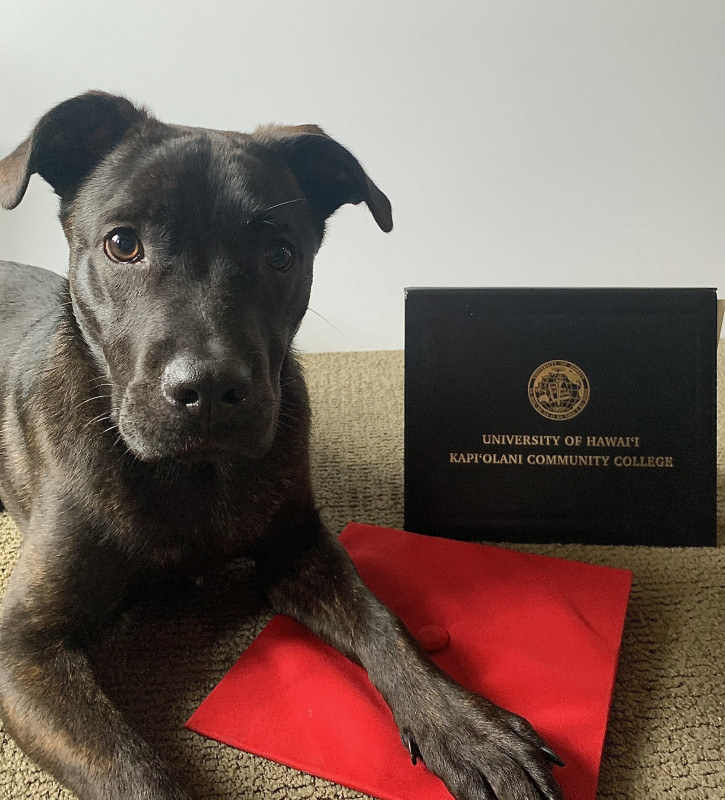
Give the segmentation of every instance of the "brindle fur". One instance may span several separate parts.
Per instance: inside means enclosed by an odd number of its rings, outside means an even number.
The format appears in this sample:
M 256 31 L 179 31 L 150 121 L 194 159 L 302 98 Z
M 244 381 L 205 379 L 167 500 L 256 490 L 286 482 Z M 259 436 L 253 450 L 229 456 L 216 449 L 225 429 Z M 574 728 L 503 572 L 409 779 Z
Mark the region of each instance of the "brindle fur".
M 168 579 L 198 579 L 238 556 L 254 559 L 272 608 L 295 618 L 364 667 L 392 709 L 405 744 L 442 778 L 458 800 L 559 798 L 549 765 L 556 758 L 525 721 L 460 688 L 435 667 L 400 623 L 363 585 L 343 549 L 320 521 L 311 488 L 308 451 L 310 413 L 305 383 L 291 343 L 309 302 L 313 259 L 322 241 L 326 218 L 342 204 L 365 202 L 383 231 L 393 228 L 389 203 L 350 153 L 314 126 L 263 128 L 251 135 L 166 125 L 124 99 L 95 91 L 64 102 L 43 116 L 28 139 L 0 163 L 0 204 L 9 209 L 20 203 L 32 172 L 46 179 L 60 197 L 60 216 L 70 249 L 69 280 L 40 269 L 4 262 L 0 266 L 0 496 L 24 536 L 0 615 L 0 717 L 26 753 L 84 800 L 182 800 L 189 797 L 99 689 L 86 656 L 87 648 L 139 587 Z M 241 375 L 243 402 L 202 408 L 203 415 L 163 394 L 170 366 L 191 363 L 192 378 L 219 386 L 224 363 Z M 135 229 L 144 245 L 143 261 L 119 265 L 104 254 L 103 238 L 118 225 Z M 278 273 L 264 259 L 279 236 L 295 250 L 291 269 Z

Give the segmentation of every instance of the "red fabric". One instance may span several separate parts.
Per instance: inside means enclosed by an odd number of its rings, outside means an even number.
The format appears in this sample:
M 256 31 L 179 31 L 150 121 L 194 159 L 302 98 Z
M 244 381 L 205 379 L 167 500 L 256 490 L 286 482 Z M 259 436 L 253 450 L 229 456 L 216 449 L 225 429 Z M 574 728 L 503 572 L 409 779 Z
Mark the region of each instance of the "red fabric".
M 503 549 L 352 523 L 340 536 L 366 584 L 430 647 L 432 658 L 458 682 L 527 718 L 568 766 L 554 770 L 568 800 L 594 800 L 604 738 L 632 576 L 630 572 Z M 451 800 L 444 784 L 421 764 L 413 767 L 387 707 L 363 670 L 290 619 L 279 615 L 271 621 L 186 724 L 188 728 L 225 743 L 386 800 Z

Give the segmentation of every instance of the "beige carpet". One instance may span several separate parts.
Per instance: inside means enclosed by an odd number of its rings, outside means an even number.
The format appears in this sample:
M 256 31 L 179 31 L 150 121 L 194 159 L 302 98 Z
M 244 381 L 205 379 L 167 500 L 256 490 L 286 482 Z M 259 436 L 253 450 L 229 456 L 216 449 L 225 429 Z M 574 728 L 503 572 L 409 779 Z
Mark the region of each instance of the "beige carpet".
M 633 569 L 635 576 L 598 795 L 601 800 L 721 800 L 725 799 L 725 542 L 721 529 L 718 549 L 658 549 L 581 546 L 541 546 L 528 548 L 537 552 Z M 184 722 L 269 618 L 245 580 L 245 570 L 239 567 L 216 579 L 205 592 L 186 600 L 183 607 L 161 600 L 150 602 L 126 617 L 98 656 L 101 681 L 139 729 L 152 741 L 198 798 L 358 798 L 356 793 L 206 740 L 181 728 Z M 403 371 L 402 352 L 343 353 L 306 356 L 316 422 L 313 462 L 319 501 L 329 525 L 338 530 L 350 519 L 398 527 L 402 525 Z M 37 769 L 0 732 L 0 800 L 70 799 L 70 795 Z M 0 515 L 0 585 L 8 577 L 18 545 L 18 535 L 6 515 Z M 725 443 L 722 439 L 718 454 L 720 517 L 725 513 Z M 719 430 L 724 431 L 725 397 L 720 397 Z M 720 375 L 725 377 L 725 350 L 720 350 Z

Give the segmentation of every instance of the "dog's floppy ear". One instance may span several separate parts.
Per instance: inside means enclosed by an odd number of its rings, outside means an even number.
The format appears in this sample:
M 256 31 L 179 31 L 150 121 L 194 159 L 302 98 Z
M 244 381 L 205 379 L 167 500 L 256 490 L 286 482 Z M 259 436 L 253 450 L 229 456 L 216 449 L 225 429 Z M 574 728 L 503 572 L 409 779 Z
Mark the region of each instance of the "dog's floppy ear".
M 0 161 L 0 206 L 10 210 L 18 205 L 25 193 L 31 174 L 38 173 L 50 184 L 58 195 L 62 197 L 69 193 L 83 180 L 105 155 L 117 145 L 129 127 L 146 118 L 147 114 L 124 98 L 100 92 L 89 92 L 59 104 L 42 117 L 29 137 L 12 153 Z
M 393 226 L 391 206 L 387 197 L 371 180 L 355 157 L 345 148 L 314 125 L 289 126 L 272 125 L 259 128 L 254 135 L 257 140 L 279 152 L 287 163 L 312 206 L 320 211 L 325 219 L 343 204 L 365 202 L 378 225 L 384 232 L 389 232 Z

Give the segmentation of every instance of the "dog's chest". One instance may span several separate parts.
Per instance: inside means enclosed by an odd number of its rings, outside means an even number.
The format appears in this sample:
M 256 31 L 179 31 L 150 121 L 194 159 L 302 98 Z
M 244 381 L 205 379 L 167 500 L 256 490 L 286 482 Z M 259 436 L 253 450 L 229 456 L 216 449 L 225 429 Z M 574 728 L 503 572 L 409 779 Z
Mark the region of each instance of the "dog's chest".
M 129 504 L 133 512 L 124 533 L 143 571 L 186 575 L 196 577 L 213 571 L 230 559 L 247 554 L 254 540 L 262 534 L 268 523 L 268 510 L 254 501 L 237 481 L 230 482 L 220 475 L 217 468 L 195 470 L 188 475 L 161 474 L 145 481 L 135 481 L 129 488 Z

